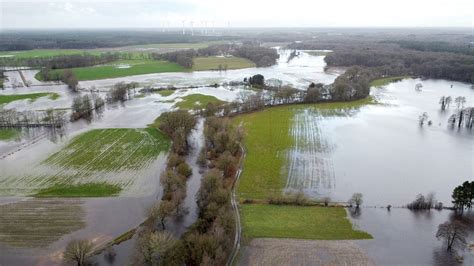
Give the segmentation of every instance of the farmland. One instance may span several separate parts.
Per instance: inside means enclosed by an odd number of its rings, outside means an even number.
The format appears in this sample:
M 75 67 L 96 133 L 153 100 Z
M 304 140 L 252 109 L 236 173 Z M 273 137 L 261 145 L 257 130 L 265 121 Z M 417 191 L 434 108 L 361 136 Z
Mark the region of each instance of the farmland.
M 293 238 L 304 239 L 327 240 L 360 239 L 372 238 L 369 234 L 353 229 L 344 208 L 331 207 L 297 206 L 258 204 L 243 204 L 241 208 L 244 236 L 248 238 L 264 238 L 268 237 L 275 238 Z
M 128 169 L 133 169 L 137 170 L 146 166 L 149 162 L 157 157 L 161 152 L 166 151 L 169 147 L 169 142 L 165 136 L 160 132 L 152 128 L 148 128 L 143 130 L 137 129 L 104 129 L 92 130 L 80 135 L 72 140 L 67 146 L 58 152 L 50 156 L 44 163 L 51 165 L 56 165 L 64 167 L 79 168 L 83 171 L 118 171 Z
M 176 90 L 160 90 L 158 91 L 157 92 L 157 93 L 164 97 L 172 95 L 175 91 Z
M 35 167 L 20 170 L 14 173 L 2 175 L 0 179 L 1 190 L 0 194 L 9 195 L 29 195 L 58 197 L 62 196 L 71 197 L 82 197 L 117 196 L 121 191 L 130 194 L 148 193 L 150 188 L 146 185 L 147 179 L 155 169 L 155 162 L 159 156 L 168 151 L 170 143 L 168 138 L 155 129 L 147 128 L 145 129 L 97 129 L 86 132 L 74 138 L 64 147 L 51 155 Z
M 220 100 L 213 96 L 200 94 L 192 94 L 182 97 L 182 101 L 176 103 L 175 106 L 181 109 L 187 109 L 202 108 L 206 107 L 209 103 L 215 104 L 219 104 L 224 102 Z
M 169 72 L 177 72 L 184 71 L 184 68 L 174 63 L 158 60 L 153 60 L 141 59 L 137 60 L 131 59 L 133 60 L 121 60 L 112 62 L 106 65 L 88 67 L 72 68 L 73 72 L 79 80 L 92 80 L 123 77 L 132 75 L 136 75 Z M 64 70 L 55 70 L 51 72 L 53 73 L 57 72 L 60 73 Z M 37 79 L 42 79 L 38 74 Z
M 330 116 L 343 116 L 350 115 L 352 111 L 361 106 L 372 103 L 372 98 L 357 101 L 344 103 L 328 103 L 312 105 L 285 106 L 269 108 L 259 112 L 241 115 L 235 118 L 234 122 L 238 125 L 242 123 L 245 129 L 246 135 L 244 142 L 247 151 L 247 155 L 244 164 L 244 170 L 241 178 L 239 182 L 238 193 L 241 198 L 260 199 L 266 199 L 271 196 L 280 195 L 286 184 L 290 165 L 291 155 L 288 156 L 291 149 L 299 138 L 293 134 L 292 130 L 298 118 L 297 114 L 306 109 L 318 113 L 315 115 Z M 313 146 L 317 149 L 320 143 L 315 141 L 300 146 L 310 147 Z M 313 129 L 312 133 L 317 134 L 317 130 Z
M 219 70 L 219 65 L 225 69 L 237 69 L 255 67 L 255 63 L 249 60 L 244 58 L 234 57 L 198 57 L 193 59 L 194 64 L 192 70 L 196 71 L 209 70 Z
M 1 220 L 0 218 L 0 242 L 19 247 L 28 247 L 32 248 L 46 246 L 58 240 L 64 235 L 82 228 L 85 224 L 83 220 L 84 212 L 81 206 L 82 201 L 64 199 L 60 200 L 40 199 L 33 199 L 12 203 L 0 205 Z
M 6 104 L 15 101 L 29 99 L 30 101 L 34 101 L 42 97 L 49 97 L 49 99 L 54 100 L 58 99 L 60 97 L 59 94 L 51 92 L 47 92 L 45 93 L 40 93 L 20 94 L 4 95 L 0 95 L 0 104 Z

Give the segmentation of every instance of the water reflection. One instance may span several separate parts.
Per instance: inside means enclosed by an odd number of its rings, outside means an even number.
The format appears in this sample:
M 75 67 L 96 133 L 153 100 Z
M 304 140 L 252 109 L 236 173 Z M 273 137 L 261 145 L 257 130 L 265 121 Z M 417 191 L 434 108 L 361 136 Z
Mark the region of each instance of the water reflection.
M 356 242 L 375 260 L 377 265 L 451 265 L 458 264 L 457 256 L 462 256 L 465 265 L 474 265 L 474 253 L 468 250 L 460 251 L 457 255 L 446 251 L 446 247 L 435 237 L 439 224 L 456 219 L 461 219 L 454 212 L 449 210 L 413 211 L 407 209 L 395 208 L 388 211 L 384 208 L 361 208 L 362 212 L 355 216 L 350 213 L 350 218 L 355 226 L 360 229 L 370 233 L 375 238 L 371 240 L 361 240 Z M 468 243 L 474 243 L 474 227 L 473 212 L 465 214 L 462 218 L 463 223 L 467 225 L 469 232 Z

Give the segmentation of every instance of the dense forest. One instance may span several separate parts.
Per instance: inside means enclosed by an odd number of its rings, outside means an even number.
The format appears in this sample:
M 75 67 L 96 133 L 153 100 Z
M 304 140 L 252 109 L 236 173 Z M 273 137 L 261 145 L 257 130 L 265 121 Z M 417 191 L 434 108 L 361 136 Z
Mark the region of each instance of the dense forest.
M 429 78 L 437 78 L 474 83 L 474 57 L 473 53 L 474 49 L 470 44 L 466 43 L 431 42 L 414 40 L 380 40 L 374 41 L 369 38 L 364 40 L 355 37 L 336 40 L 316 40 L 290 44 L 289 47 L 293 49 L 303 49 L 307 50 L 320 49 L 329 49 L 334 51 L 325 57 L 328 66 L 358 66 L 367 68 L 372 72 L 374 77 L 381 76 L 414 75 Z
M 1 33 L 0 44 L 0 51 L 26 50 L 39 49 L 88 49 L 125 46 L 132 45 L 148 44 L 167 43 L 191 43 L 222 40 L 232 40 L 234 37 L 224 36 L 213 36 L 183 35 L 180 31 L 168 32 L 164 32 L 157 30 L 137 31 L 125 30 L 114 30 L 64 31 L 60 30 L 40 31 L 5 31 Z

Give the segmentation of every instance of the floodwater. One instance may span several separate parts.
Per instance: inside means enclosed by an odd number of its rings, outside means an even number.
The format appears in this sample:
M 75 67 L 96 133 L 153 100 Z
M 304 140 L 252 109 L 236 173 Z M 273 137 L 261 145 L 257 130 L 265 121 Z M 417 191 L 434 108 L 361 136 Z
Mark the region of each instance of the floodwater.
M 88 130 L 98 128 L 135 128 L 145 127 L 162 113 L 173 109 L 173 105 L 184 96 L 196 93 L 214 96 L 220 100 L 229 101 L 237 100 L 244 88 L 240 86 L 230 86 L 208 87 L 208 85 L 233 81 L 241 81 L 246 77 L 260 73 L 269 78 L 276 78 L 304 89 L 311 82 L 331 83 L 342 71 L 324 72 L 325 63 L 322 56 L 316 57 L 304 54 L 287 64 L 288 51 L 280 50 L 282 57 L 277 65 L 269 68 L 255 68 L 239 70 L 229 70 L 225 72 L 208 71 L 189 73 L 171 73 L 144 75 L 115 79 L 80 82 L 81 87 L 87 90 L 93 86 L 100 90 L 99 94 L 103 96 L 112 85 L 119 81 L 140 82 L 140 87 L 145 85 L 162 86 L 199 86 L 193 89 L 179 89 L 171 95 L 164 97 L 158 94 L 148 94 L 143 97 L 136 97 L 122 104 L 107 104 L 102 111 L 94 115 L 91 121 L 81 120 L 68 124 L 61 130 L 40 129 L 22 130 L 18 137 L 7 141 L 0 141 L 0 183 L 3 175 L 20 174 L 31 168 L 25 166 L 36 166 L 49 155 L 63 147 L 72 138 Z M 11 246 L 5 243 L 0 243 L 0 264 L 11 265 L 42 264 L 61 264 L 60 253 L 68 241 L 75 238 L 87 238 L 99 243 L 104 243 L 113 239 L 143 222 L 151 205 L 160 200 L 162 191 L 159 182 L 159 177 L 164 167 L 167 156 L 163 155 L 158 158 L 149 169 L 143 172 L 141 187 L 145 183 L 148 187 L 146 195 L 130 193 L 114 198 L 83 199 L 78 207 L 85 214 L 80 223 L 85 225 L 81 229 L 68 233 L 46 246 L 26 248 Z M 22 75 L 30 83 L 29 87 L 12 87 L 23 81 L 19 71 L 9 71 L 5 73 L 9 79 L 5 84 L 6 88 L 0 93 L 5 94 L 18 94 L 40 92 L 56 92 L 61 96 L 55 100 L 40 98 L 33 102 L 26 100 L 12 102 L 2 107 L 9 109 L 14 108 L 19 111 L 44 110 L 50 108 L 63 109 L 68 112 L 75 94 L 69 92 L 65 85 L 41 82 L 34 79 L 37 70 L 22 69 Z M 204 120 L 199 120 L 189 139 L 192 148 L 187 160 L 194 172 L 187 183 L 187 194 L 185 205 L 189 212 L 181 220 L 169 221 L 168 227 L 178 236 L 197 219 L 195 196 L 198 190 L 202 176 L 196 160 L 200 150 L 204 144 L 203 129 Z M 126 264 L 133 253 L 135 238 L 113 247 L 118 254 L 114 263 L 118 265 Z M 0 204 L 14 204 L 24 201 L 36 201 L 26 196 L 30 191 L 17 191 L 11 196 L 12 190 L 0 192 Z M 95 257 L 97 263 L 104 266 L 109 264 L 101 254 Z
M 404 208 L 392 208 L 390 212 L 383 208 L 361 208 L 359 212 L 349 211 L 352 223 L 360 229 L 370 233 L 375 238 L 371 240 L 360 240 L 354 241 L 375 261 L 376 265 L 455 265 L 459 264 L 457 257 L 463 257 L 463 265 L 474 265 L 474 250 L 468 248 L 464 250 L 459 250 L 455 253 L 451 253 L 447 252 L 443 242 L 435 237 L 439 224 L 449 221 L 460 220 L 468 229 L 470 234 L 467 240 L 468 243 L 474 243 L 474 211 L 465 213 L 462 218 L 456 216 L 454 212 L 449 210 L 411 211 Z
M 440 111 L 439 98 L 444 95 L 454 97 L 461 96 L 467 97 L 465 106 L 472 106 L 474 102 L 474 91 L 468 84 L 438 80 L 407 79 L 381 88 L 372 88 L 372 94 L 380 104 L 364 106 L 348 112 L 322 113 L 316 109 L 307 109 L 296 112 L 292 134 L 299 139 L 294 148 L 295 152 L 290 153 L 290 160 L 288 188 L 302 188 L 310 195 L 317 197 L 329 196 L 333 201 L 346 202 L 354 192 L 364 193 L 364 205 L 377 206 L 402 206 L 415 199 L 417 194 L 434 192 L 438 200 L 449 205 L 453 188 L 466 180 L 474 180 L 474 130 L 464 128 L 453 128 L 447 123 L 449 116 L 458 109 L 454 103 L 444 112 Z M 433 125 L 419 126 L 418 118 L 423 112 L 427 112 Z M 416 83 L 423 83 L 423 89 L 420 93 L 414 90 Z

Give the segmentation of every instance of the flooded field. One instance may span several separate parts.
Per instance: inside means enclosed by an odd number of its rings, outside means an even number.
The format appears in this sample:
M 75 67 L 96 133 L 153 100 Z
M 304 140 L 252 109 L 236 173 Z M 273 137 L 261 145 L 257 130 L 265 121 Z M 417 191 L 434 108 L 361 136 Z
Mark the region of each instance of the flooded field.
M 372 95 L 380 104 L 368 105 L 346 111 L 321 112 L 316 109 L 301 109 L 292 116 L 288 134 L 295 143 L 294 147 L 282 154 L 287 162 L 283 170 L 285 188 L 289 190 L 303 190 L 309 195 L 315 197 L 329 196 L 334 201 L 347 201 L 353 192 L 364 193 L 364 206 L 405 205 L 419 193 L 435 192 L 438 200 L 449 204 L 452 188 L 474 175 L 474 133 L 465 129 L 451 129 L 446 120 L 457 109 L 454 103 L 446 112 L 440 112 L 438 102 L 441 95 L 466 96 L 466 106 L 473 106 L 474 92 L 467 84 L 437 80 L 409 79 L 380 88 L 373 88 Z M 252 68 L 239 70 L 152 74 L 113 79 L 79 82 L 84 90 L 95 86 L 103 96 L 116 82 L 140 82 L 142 86 L 149 85 L 157 87 L 176 86 L 202 86 L 194 89 L 179 89 L 167 97 L 154 92 L 120 104 L 109 104 L 90 121 L 83 120 L 69 124 L 60 131 L 43 129 L 23 130 L 15 137 L 0 140 L 0 180 L 7 174 L 26 170 L 62 150 L 72 138 L 93 129 L 114 128 L 144 128 L 162 113 L 168 111 L 185 96 L 195 94 L 211 95 L 222 101 L 234 101 L 245 88 L 228 86 L 208 87 L 212 84 L 240 81 L 245 77 L 261 73 L 268 79 L 277 79 L 304 90 L 310 82 L 332 83 L 341 71 L 325 72 L 324 56 L 312 56 L 305 53 L 287 63 L 289 51 L 280 50 L 281 57 L 277 65 L 266 68 Z M 158 178 L 163 169 L 166 156 L 163 154 L 150 163 L 147 169 L 134 172 L 137 184 L 148 187 L 146 195 L 130 193 L 116 197 L 83 199 L 73 202 L 56 202 L 26 197 L 30 192 L 25 190 L 0 197 L 0 221 L 20 219 L 26 212 L 37 213 L 42 204 L 51 208 L 51 213 L 60 213 L 69 206 L 84 215 L 69 227 L 57 229 L 50 237 L 38 240 L 34 246 L 14 244 L 29 239 L 19 233 L 8 235 L 4 232 L 11 229 L 11 224 L 0 224 L 0 264 L 21 265 L 39 263 L 60 264 L 60 251 L 71 238 L 92 238 L 97 243 L 104 243 L 139 225 L 145 219 L 149 207 L 162 196 Z M 442 245 L 433 239 L 435 227 L 449 218 L 450 211 L 433 212 L 432 220 L 417 219 L 418 215 L 399 208 L 387 214 L 385 209 L 363 209 L 362 215 L 351 218 L 361 229 L 373 235 L 375 239 L 359 242 L 376 263 L 397 264 L 407 251 L 401 248 L 389 256 L 381 256 L 377 247 L 388 241 L 412 241 L 410 234 L 418 231 L 429 244 L 419 249 L 423 257 L 413 261 L 414 265 L 441 261 L 433 251 Z M 56 92 L 61 96 L 57 99 L 40 98 L 33 102 L 25 100 L 11 102 L 2 107 L 22 111 L 52 108 L 69 110 L 74 95 L 63 85 L 47 84 L 34 80 L 35 70 L 22 70 L 24 79 L 31 80 L 30 87 L 11 88 L 12 82 L 23 82 L 18 71 L 5 72 L 10 79 L 1 94 L 15 94 L 39 92 Z M 195 161 L 203 141 L 202 131 L 203 121 L 199 122 L 189 141 L 193 147 L 187 159 L 194 172 L 188 181 L 186 205 L 190 212 L 180 221 L 175 221 L 168 227 L 180 235 L 196 218 L 194 196 L 199 187 L 201 175 Z M 116 264 L 122 264 L 133 247 L 133 239 L 114 248 L 120 252 Z M 433 125 L 418 126 L 418 116 L 426 111 Z M 386 232 L 375 223 L 388 223 L 390 229 Z M 421 93 L 413 89 L 418 82 L 424 84 Z M 16 225 L 28 227 L 31 220 L 25 220 L 24 224 Z M 427 230 L 417 230 L 427 222 Z M 11 210 L 7 217 L 2 210 Z M 472 256 L 464 259 L 471 263 Z M 48 222 L 38 220 L 37 225 Z M 102 265 L 108 262 L 99 260 Z
M 471 129 L 461 128 L 452 128 L 448 123 L 448 117 L 458 109 L 454 103 L 446 111 L 441 111 L 438 102 L 441 96 L 466 96 L 465 106 L 472 106 L 474 99 L 474 90 L 467 84 L 437 80 L 408 79 L 379 88 L 373 88 L 372 94 L 379 104 L 366 105 L 350 112 L 327 113 L 317 109 L 307 109 L 296 112 L 292 124 L 291 134 L 296 138 L 296 145 L 289 153 L 288 188 L 303 189 L 309 194 L 317 197 L 328 196 L 337 201 L 347 201 L 352 193 L 363 192 L 365 205 L 385 206 L 389 204 L 396 206 L 402 206 L 414 199 L 417 194 L 435 192 L 437 200 L 450 204 L 452 189 L 464 181 L 474 177 L 474 133 Z M 423 112 L 427 113 L 433 125 L 419 126 L 418 118 Z M 423 89 L 420 93 L 413 89 L 417 83 L 423 84 Z

